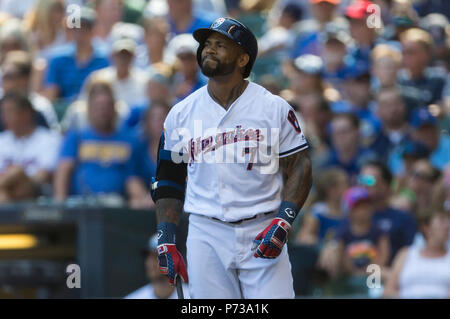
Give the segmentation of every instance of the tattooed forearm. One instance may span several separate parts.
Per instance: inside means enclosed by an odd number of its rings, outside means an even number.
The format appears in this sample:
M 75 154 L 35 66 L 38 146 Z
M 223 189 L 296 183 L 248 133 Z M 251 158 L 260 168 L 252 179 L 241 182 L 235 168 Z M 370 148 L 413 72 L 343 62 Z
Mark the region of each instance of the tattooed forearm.
M 301 209 L 307 198 L 312 185 L 312 171 L 311 162 L 308 153 L 305 151 L 301 151 L 285 158 L 280 158 L 280 166 L 282 170 L 284 182 L 284 186 L 282 196 L 284 201 L 289 201 L 297 205 Z
M 183 201 L 173 198 L 165 198 L 157 200 L 156 205 L 156 209 L 157 221 L 158 223 L 165 222 L 169 222 L 173 223 L 178 224 L 182 214 L 183 210 Z

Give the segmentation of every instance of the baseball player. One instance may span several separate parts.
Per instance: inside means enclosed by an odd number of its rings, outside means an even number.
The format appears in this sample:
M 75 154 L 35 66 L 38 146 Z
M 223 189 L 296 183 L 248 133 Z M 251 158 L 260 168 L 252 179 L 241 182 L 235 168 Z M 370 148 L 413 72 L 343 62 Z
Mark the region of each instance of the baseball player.
M 198 42 L 197 60 L 203 74 L 209 78 L 208 84 L 194 92 L 172 108 L 166 119 L 158 156 L 157 174 L 152 186 L 152 196 L 156 203 L 159 263 L 160 271 L 167 275 L 172 284 L 179 275 L 187 283 L 189 274 L 189 291 L 191 298 L 294 298 L 291 269 L 285 244 L 292 225 L 307 197 L 312 183 L 311 163 L 306 150 L 308 146 L 294 111 L 287 102 L 258 85 L 245 80 L 249 75 L 257 55 L 257 40 L 250 30 L 238 21 L 228 18 L 219 18 L 208 27 L 196 30 L 193 35 Z M 176 247 L 175 231 L 183 210 L 190 213 L 188 235 L 186 244 L 188 269 Z

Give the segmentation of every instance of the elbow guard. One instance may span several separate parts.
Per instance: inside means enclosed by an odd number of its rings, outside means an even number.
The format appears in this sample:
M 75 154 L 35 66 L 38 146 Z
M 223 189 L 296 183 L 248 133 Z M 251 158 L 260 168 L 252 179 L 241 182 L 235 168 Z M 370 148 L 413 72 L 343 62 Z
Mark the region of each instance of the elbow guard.
M 179 164 L 172 159 L 178 158 L 181 159 L 183 155 L 179 153 L 168 150 L 164 150 L 164 135 L 162 135 L 159 145 L 159 149 L 157 159 L 157 164 L 156 177 L 152 179 L 151 195 L 155 204 L 158 199 L 167 198 L 175 198 L 183 201 L 185 195 L 187 171 L 187 163 L 184 158 Z

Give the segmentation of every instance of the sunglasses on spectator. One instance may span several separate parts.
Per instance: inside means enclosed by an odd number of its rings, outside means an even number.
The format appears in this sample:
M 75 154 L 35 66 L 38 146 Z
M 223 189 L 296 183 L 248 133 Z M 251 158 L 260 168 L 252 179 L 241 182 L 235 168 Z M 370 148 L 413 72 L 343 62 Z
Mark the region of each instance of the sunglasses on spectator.
M 360 174 L 357 178 L 357 183 L 361 185 L 366 186 L 372 187 L 376 185 L 376 179 L 374 176 L 370 175 L 366 175 Z

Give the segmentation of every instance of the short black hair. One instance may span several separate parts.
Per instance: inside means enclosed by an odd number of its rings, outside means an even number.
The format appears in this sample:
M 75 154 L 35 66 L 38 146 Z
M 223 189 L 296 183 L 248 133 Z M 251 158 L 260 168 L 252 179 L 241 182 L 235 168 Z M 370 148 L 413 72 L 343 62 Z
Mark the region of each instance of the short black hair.
M 0 101 L 0 105 L 3 105 L 4 102 L 10 101 L 14 103 L 15 103 L 16 107 L 20 109 L 21 110 L 26 110 L 28 109 L 34 111 L 33 105 L 32 104 L 28 97 L 28 95 L 20 92 L 14 91 L 9 91 L 4 94 Z
M 380 173 L 384 181 L 388 183 L 389 184 L 391 184 L 393 178 L 392 174 L 389 169 L 388 166 L 381 161 L 376 159 L 372 159 L 363 163 L 361 170 L 365 167 L 370 166 L 374 167 L 379 170 Z

